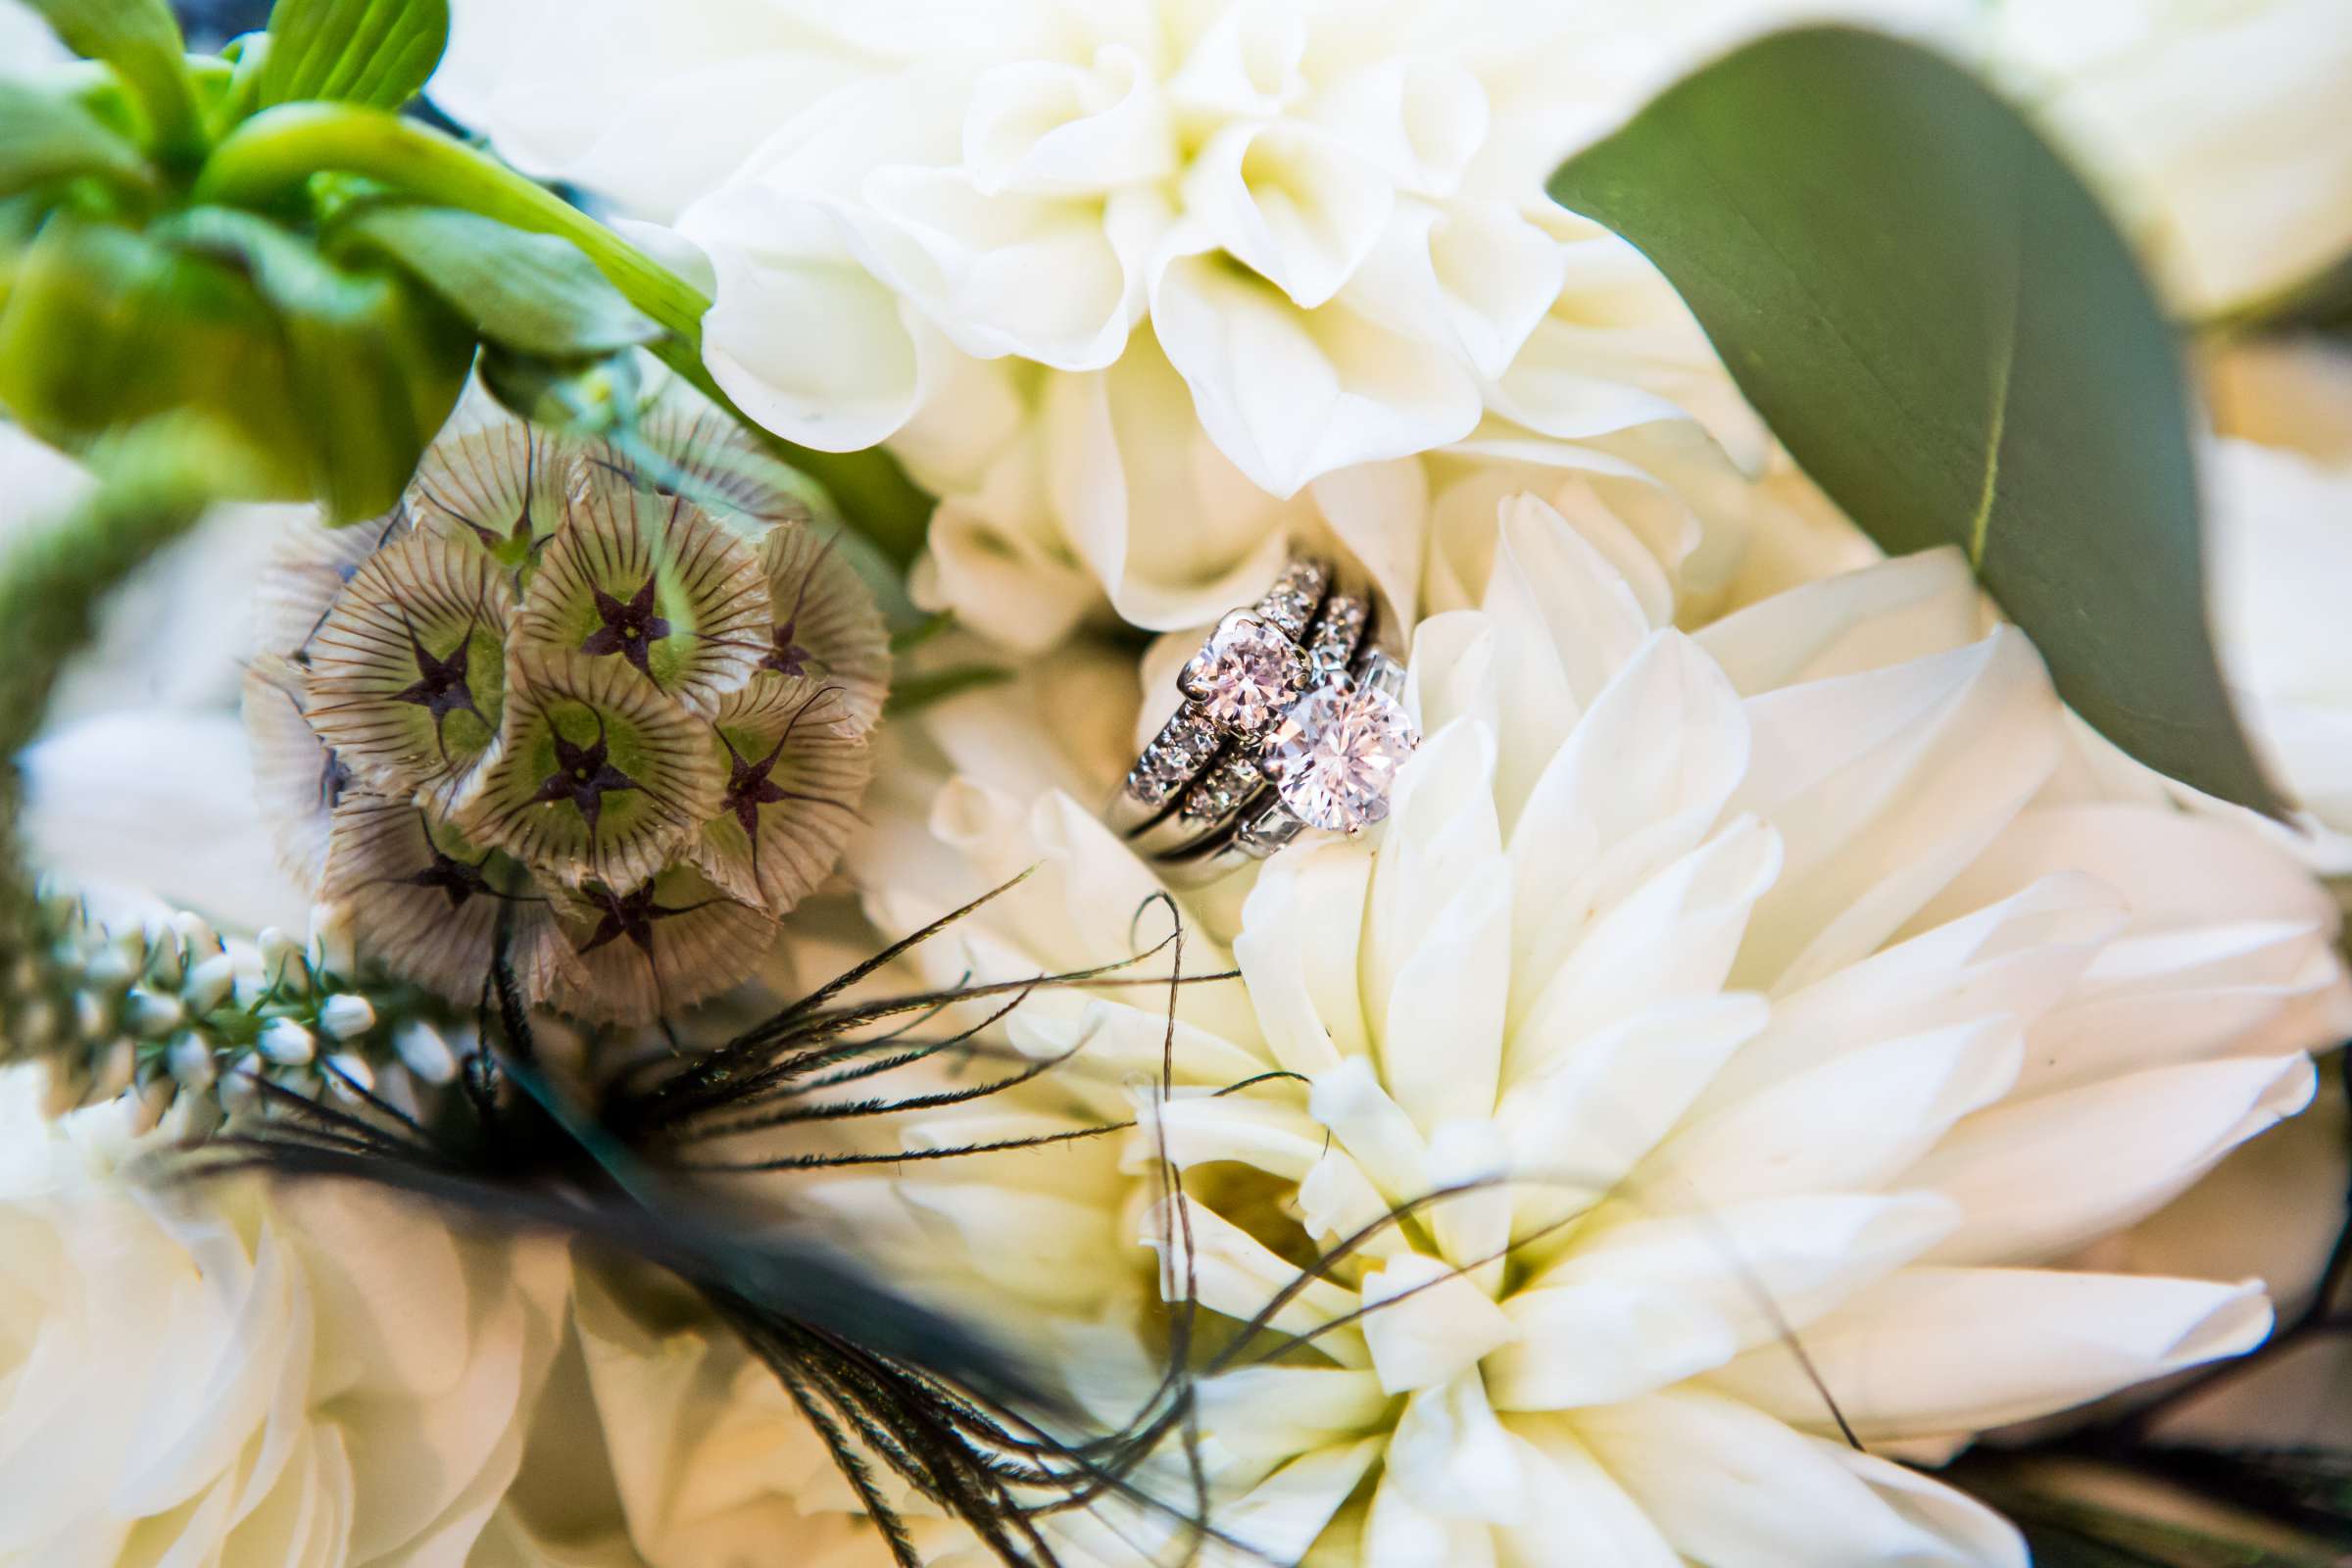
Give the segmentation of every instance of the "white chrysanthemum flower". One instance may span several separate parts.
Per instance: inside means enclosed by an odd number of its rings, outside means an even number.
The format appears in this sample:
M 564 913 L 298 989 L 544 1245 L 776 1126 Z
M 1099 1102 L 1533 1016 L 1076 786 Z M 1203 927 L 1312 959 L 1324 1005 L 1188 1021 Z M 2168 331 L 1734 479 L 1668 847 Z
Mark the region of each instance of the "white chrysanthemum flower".
M 1990 59 L 2115 201 L 2177 311 L 2198 318 L 2272 300 L 2313 280 L 2352 249 L 2352 125 L 2342 112 L 2346 81 L 2352 80 L 2352 25 L 2337 0 L 2000 0 L 1985 8 Z
M 1065 1265 L 1066 1237 L 1148 1236 L 1217 1312 L 1248 1319 L 1315 1255 L 1368 1233 L 1272 1318 L 1306 1344 L 1276 1365 L 1231 1365 L 1202 1388 L 1203 1438 L 1230 1532 L 1287 1561 L 1312 1544 L 1376 1565 L 1546 1559 L 1597 1563 L 2022 1563 L 2017 1536 L 1978 1504 L 1886 1457 L 1945 1454 L 1983 1428 L 2060 1408 L 2259 1342 L 2272 1316 L 2260 1283 L 2113 1276 L 2051 1266 L 2164 1203 L 2230 1150 L 2309 1100 L 2308 1047 L 2341 1034 L 2352 1004 L 2330 947 L 2336 911 L 2293 862 L 2255 837 L 2160 804 L 2084 799 L 2060 770 L 2065 718 L 2026 639 L 1986 623 L 1962 561 L 1938 552 L 1783 593 L 1688 635 L 1664 624 L 1618 564 L 1643 555 L 1611 519 L 1509 502 L 1480 606 L 1418 628 L 1408 697 L 1426 733 L 1378 838 L 1289 850 L 1263 869 L 1237 914 L 1230 890 L 1193 906 L 1186 969 L 1242 975 L 1183 993 L 1173 1041 L 1174 1100 L 1153 1105 L 1164 1033 L 1160 996 L 1038 994 L 1008 1023 L 1023 1052 L 1082 1050 L 1046 1100 L 918 1127 L 915 1145 L 1143 1115 L 1184 1174 L 1191 1257 L 1152 1207 L 1151 1140 L 1130 1145 L 1121 1182 L 1102 1150 L 1002 1160 L 992 1186 L 907 1183 L 903 1205 L 977 1260 L 1037 1255 L 1038 1315 L 1092 1319 L 1124 1310 L 1116 1260 Z M 1036 784 L 1066 761 L 1022 760 L 1012 693 L 943 708 L 930 736 L 961 772 L 920 820 L 889 813 L 858 866 L 885 925 L 908 926 L 1034 862 L 1041 867 L 935 956 L 990 978 L 1119 957 L 1159 884 L 1080 803 Z M 1869 1450 L 1849 1448 L 1789 1349 L 1792 1330 Z M 1396 1206 L 1479 1178 L 1500 1179 L 1384 1225 Z
M 48 1122 L 39 1068 L 0 1071 L 0 1563 L 22 1568 L 188 1561 L 301 1565 L 305 1567 L 462 1561 L 516 1471 L 525 1438 L 522 1420 L 553 1356 L 568 1266 L 556 1246 L 468 1244 L 414 1205 L 342 1188 L 267 1193 L 253 1186 L 155 1192 L 134 1181 L 130 1163 L 172 1137 L 134 1137 L 129 1102 L 118 1101 Z

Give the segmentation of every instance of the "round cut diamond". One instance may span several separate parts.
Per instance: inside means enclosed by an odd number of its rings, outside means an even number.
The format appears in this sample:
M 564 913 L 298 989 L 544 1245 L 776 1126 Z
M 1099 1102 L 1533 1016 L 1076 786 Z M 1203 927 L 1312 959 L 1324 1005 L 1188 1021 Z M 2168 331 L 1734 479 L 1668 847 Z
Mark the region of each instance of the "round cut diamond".
M 1299 700 L 1268 736 L 1260 756 L 1261 770 L 1274 781 L 1284 803 L 1308 825 L 1350 833 L 1387 817 L 1389 795 L 1396 770 L 1420 742 L 1418 729 L 1399 702 L 1378 686 L 1342 677 L 1323 684 Z
M 1307 668 L 1304 653 L 1278 629 L 1255 617 L 1236 614 L 1222 620 L 1200 652 L 1188 662 L 1179 680 L 1180 689 L 1197 703 L 1202 715 L 1219 727 L 1240 734 L 1251 734 L 1267 726 L 1305 683 Z

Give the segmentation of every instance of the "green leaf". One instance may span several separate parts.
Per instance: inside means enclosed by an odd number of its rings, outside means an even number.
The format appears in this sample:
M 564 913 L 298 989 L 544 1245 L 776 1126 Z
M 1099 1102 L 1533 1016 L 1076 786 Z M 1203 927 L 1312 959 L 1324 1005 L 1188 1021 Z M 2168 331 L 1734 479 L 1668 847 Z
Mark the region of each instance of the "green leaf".
M 269 44 L 258 74 L 256 102 L 261 108 L 304 99 L 354 102 L 392 111 L 409 102 L 431 75 L 446 47 L 450 22 L 447 0 L 276 0 L 268 26 Z
M 152 149 L 171 161 L 190 161 L 202 152 L 203 139 L 194 85 L 187 69 L 183 36 L 166 0 L 28 0 L 71 50 L 84 58 L 102 61 L 115 68 L 139 103 Z
M 79 104 L 11 76 L 0 76 L 0 196 L 12 196 L 27 187 L 79 174 L 98 174 L 124 186 L 142 187 L 153 182 L 138 149 L 107 128 L 104 122 Z
M 467 319 L 487 342 L 548 360 L 595 357 L 652 342 L 662 334 L 662 326 L 635 308 L 572 243 L 555 236 L 529 232 L 474 214 L 447 207 L 374 204 L 359 206 L 333 226 L 332 242 L 339 252 L 371 249 L 400 264 Z
M 177 215 L 155 229 L 156 236 L 183 249 L 232 262 L 245 271 L 275 316 L 286 351 L 286 389 L 294 407 L 301 410 L 312 490 L 333 523 L 354 521 L 388 512 L 405 488 L 423 449 L 456 403 L 471 362 L 473 339 L 446 310 L 398 274 L 350 271 L 330 265 L 307 242 L 255 215 L 221 208 L 195 208 Z
M 1669 88 L 1620 130 L 1572 158 L 1552 176 L 1551 195 L 1626 236 L 1663 270 L 1705 327 L 1749 399 L 1811 477 L 1888 552 L 1959 544 L 2001 606 L 2037 643 L 2061 693 L 2089 722 L 2144 762 L 2213 795 L 2274 813 L 2280 808 L 2235 722 L 2205 622 L 2198 505 L 2180 351 L 2127 247 L 2085 188 L 2014 111 L 1962 70 L 1916 46 L 1861 31 L 1823 27 L 1785 32 L 1744 47 Z
M 240 270 L 173 251 L 136 230 L 59 214 L 46 221 L 16 261 L 0 312 L 0 407 L 45 441 L 84 454 L 111 435 L 170 414 L 211 417 L 260 457 L 263 467 L 248 495 L 293 498 L 307 494 L 303 416 L 288 396 L 285 343 L 270 309 Z

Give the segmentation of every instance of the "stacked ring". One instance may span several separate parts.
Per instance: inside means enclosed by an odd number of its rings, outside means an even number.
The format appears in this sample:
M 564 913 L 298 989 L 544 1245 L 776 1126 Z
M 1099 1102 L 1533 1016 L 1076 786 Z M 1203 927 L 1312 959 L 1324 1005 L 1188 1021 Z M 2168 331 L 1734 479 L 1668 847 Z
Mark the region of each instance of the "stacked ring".
M 1111 824 L 1175 881 L 1206 882 L 1274 853 L 1310 826 L 1352 835 L 1387 816 L 1390 781 L 1420 736 L 1399 703 L 1403 672 L 1377 645 L 1374 600 L 1342 585 L 1320 562 L 1295 560 L 1257 604 L 1223 617 L 1178 677 L 1185 703 L 1147 746 L 1111 805 Z

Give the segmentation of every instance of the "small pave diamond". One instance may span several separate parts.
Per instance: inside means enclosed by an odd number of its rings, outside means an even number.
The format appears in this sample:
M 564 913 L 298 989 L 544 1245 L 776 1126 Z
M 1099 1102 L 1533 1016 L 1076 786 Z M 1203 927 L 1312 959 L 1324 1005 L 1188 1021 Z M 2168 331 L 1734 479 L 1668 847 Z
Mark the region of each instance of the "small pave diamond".
M 1378 686 L 1339 676 L 1298 700 L 1267 738 L 1259 759 L 1264 774 L 1274 782 L 1284 803 L 1310 826 L 1351 833 L 1384 819 L 1390 811 L 1389 794 L 1396 771 L 1419 743 L 1419 731 L 1400 704 Z
M 1146 805 L 1160 806 L 1173 797 L 1179 788 L 1195 776 L 1214 753 L 1218 743 L 1215 731 L 1204 718 L 1188 708 L 1174 715 L 1146 749 L 1126 780 L 1128 792 Z
M 1323 595 L 1328 576 L 1320 564 L 1296 560 L 1257 604 L 1257 612 L 1294 640 L 1302 637 Z
M 1179 688 L 1196 703 L 1199 712 L 1221 729 L 1245 735 L 1263 730 L 1308 682 L 1308 664 L 1303 651 L 1278 628 L 1254 614 L 1227 614 L 1200 651 L 1186 665 L 1178 680 Z
M 1324 609 L 1307 643 L 1308 658 L 1316 678 L 1323 679 L 1346 670 L 1352 661 L 1367 620 L 1367 604 L 1360 598 L 1335 596 Z
M 1186 793 L 1181 815 L 1188 820 L 1219 821 L 1233 813 L 1263 782 L 1255 758 L 1247 752 L 1236 752 L 1221 759 Z

